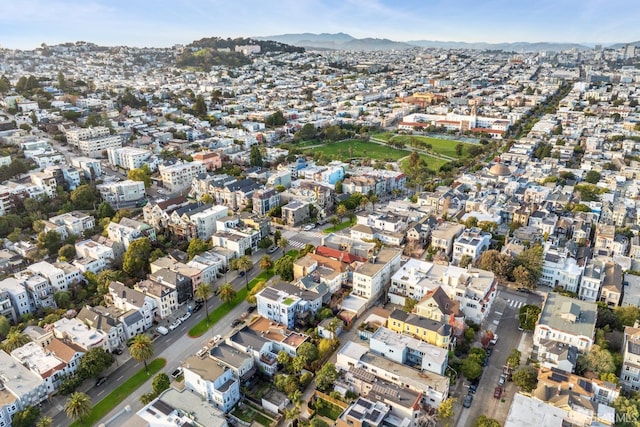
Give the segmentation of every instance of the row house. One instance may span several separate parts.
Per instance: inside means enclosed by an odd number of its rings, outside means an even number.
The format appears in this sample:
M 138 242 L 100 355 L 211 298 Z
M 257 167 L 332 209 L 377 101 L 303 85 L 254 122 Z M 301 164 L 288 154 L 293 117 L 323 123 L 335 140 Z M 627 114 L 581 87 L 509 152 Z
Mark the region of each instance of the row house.
M 150 297 L 156 300 L 156 305 L 158 309 L 156 312 L 156 320 L 161 320 L 166 319 L 171 315 L 173 311 L 179 309 L 177 289 L 148 279 L 137 283 L 134 285 L 134 289 L 142 293 L 146 296 Z
M 446 256 L 451 256 L 455 239 L 462 234 L 465 229 L 464 225 L 450 222 L 444 222 L 431 231 L 431 248 L 443 250 Z
M 621 386 L 628 391 L 636 391 L 640 390 L 640 325 L 636 319 L 634 326 L 626 326 L 624 330 L 624 338 L 622 350 L 623 359 L 621 372 L 619 378 Z
M 128 249 L 129 245 L 135 240 L 146 237 L 151 241 L 156 241 L 156 233 L 154 228 L 143 222 L 124 217 L 120 219 L 120 223 L 110 222 L 107 228 L 108 238 L 123 245 L 125 249 Z
M 459 264 L 463 257 L 469 257 L 473 263 L 479 258 L 481 254 L 489 248 L 491 241 L 492 234 L 474 227 L 470 229 L 465 229 L 455 240 L 453 245 L 452 260 L 455 264 Z
M 252 208 L 253 212 L 258 215 L 266 215 L 270 210 L 275 208 L 280 205 L 280 193 L 279 193 L 273 189 L 264 189 L 262 190 L 258 190 L 253 193 L 252 200 L 253 205 Z
M 234 378 L 238 380 L 241 386 L 251 385 L 253 379 L 257 371 L 255 367 L 255 361 L 252 355 L 245 352 L 241 352 L 236 349 L 225 342 L 222 342 L 212 348 L 209 353 L 209 357 L 215 361 L 218 364 L 232 371 Z
M 48 352 L 35 342 L 30 342 L 16 349 L 11 352 L 11 356 L 24 366 L 43 380 L 49 396 L 56 392 L 62 381 L 66 376 L 71 374 L 76 370 L 67 369 L 67 364 L 53 353 Z
M 266 288 L 256 294 L 257 310 L 258 314 L 266 318 L 285 325 L 288 328 L 293 328 L 296 324 L 305 318 L 313 316 L 322 306 L 322 295 L 316 292 L 305 290 L 285 282 L 279 282 Z
M 13 313 L 9 318 L 15 321 L 25 314 L 29 314 L 35 311 L 35 309 L 32 304 L 30 295 L 23 283 L 14 277 L 9 277 L 0 281 L 0 291 L 3 297 L 2 302 L 3 312 L 7 314 Z
M 46 400 L 48 397 L 47 387 L 42 378 L 20 363 L 4 351 L 0 349 L 0 382 L 2 386 L 0 405 L 0 425 L 11 426 L 12 419 L 15 414 L 32 406 L 36 406 Z
M 541 276 L 539 280 L 540 284 L 554 288 L 558 287 L 562 287 L 562 289 L 577 293 L 581 278 L 584 270 L 584 266 L 579 265 L 575 259 L 569 256 L 569 251 L 565 248 L 551 247 L 550 242 L 545 245 L 545 249 Z
M 107 307 L 99 306 L 92 307 L 87 305 L 80 310 L 76 318 L 88 327 L 104 334 L 105 340 L 104 349 L 111 352 L 126 345 L 127 336 L 125 330 L 125 326 L 118 318 L 121 313 L 117 310 L 111 310 Z
M 148 279 L 168 287 L 175 290 L 177 294 L 177 303 L 182 304 L 193 298 L 194 293 L 198 286 L 202 283 L 201 278 L 201 271 L 196 269 L 191 268 L 181 263 L 176 263 L 170 268 L 160 268 L 148 275 Z M 196 280 L 197 284 L 194 284 L 194 277 Z
M 209 357 L 202 358 L 197 356 L 192 356 L 185 360 L 183 367 L 185 385 L 186 389 L 196 393 L 216 408 L 226 413 L 231 411 L 240 398 L 240 382 L 233 375 L 233 371 L 222 365 L 215 360 Z
M 55 231 L 60 235 L 62 240 L 66 240 L 69 235 L 83 236 L 85 231 L 91 231 L 95 226 L 95 219 L 93 216 L 77 211 L 71 212 L 52 217 L 47 221 L 45 221 L 45 226 L 44 231 Z
M 629 242 L 626 236 L 616 235 L 615 230 L 615 226 L 611 225 L 597 224 L 596 229 L 594 245 L 594 253 L 597 254 L 606 256 L 625 255 L 628 247 Z
M 49 280 L 41 275 L 29 270 L 24 270 L 14 275 L 20 285 L 24 287 L 28 293 L 30 306 L 30 311 L 34 312 L 39 309 L 51 308 L 55 309 L 57 306 L 54 299 L 54 295 L 56 291 Z
M 373 256 L 366 262 L 359 265 L 353 270 L 352 277 L 353 290 L 352 293 L 365 299 L 370 303 L 375 302 L 384 292 L 388 288 L 392 275 L 399 269 L 400 265 L 402 251 L 398 249 L 383 247 L 377 254 Z
M 127 314 L 133 311 L 133 315 L 127 319 L 125 326 L 125 334 L 128 339 L 151 328 L 154 317 L 157 310 L 156 300 L 140 292 L 130 288 L 119 282 L 114 281 L 109 284 L 108 293 L 105 297 L 108 303 L 112 305 L 123 313 Z
M 67 343 L 71 343 L 86 352 L 93 348 L 102 348 L 106 351 L 110 351 L 110 345 L 107 334 L 97 329 L 89 327 L 82 321 L 76 318 L 68 318 L 64 317 L 53 323 L 53 332 L 55 337 Z
M 82 282 L 84 282 L 84 277 L 78 268 L 66 262 L 57 262 L 52 264 L 45 261 L 41 261 L 27 266 L 27 270 L 40 275 L 46 278 L 54 289 L 54 292 L 61 291 L 66 291 L 70 287 L 78 285 Z
M 206 168 L 204 164 L 200 162 L 194 161 L 185 163 L 181 162 L 168 166 L 162 165 L 159 166 L 159 170 L 164 189 L 165 188 L 170 192 L 176 192 L 184 190 L 190 187 L 194 178 L 198 177 L 198 175 L 206 173 Z
M 146 204 L 143 208 L 143 216 L 144 222 L 148 224 L 157 230 L 165 229 L 168 225 L 173 211 L 182 207 L 189 205 L 190 203 L 186 197 L 182 196 L 178 196 L 178 197 Z
M 175 236 L 188 240 L 195 238 L 203 240 L 207 240 L 216 232 L 216 222 L 220 219 L 226 217 L 228 213 L 228 208 L 224 206 L 213 206 L 199 202 L 195 202 L 173 210 L 169 217 L 169 221 L 167 222 L 167 226 Z
M 107 245 L 91 240 L 83 240 L 75 243 L 76 256 L 79 258 L 90 258 L 98 260 L 101 260 L 105 267 L 109 266 L 115 259 L 115 254 L 113 248 Z
M 187 266 L 200 271 L 201 273 L 203 283 L 214 283 L 218 276 L 228 266 L 228 262 L 225 257 L 221 256 L 213 251 L 208 251 L 201 254 L 197 255 L 186 264 Z

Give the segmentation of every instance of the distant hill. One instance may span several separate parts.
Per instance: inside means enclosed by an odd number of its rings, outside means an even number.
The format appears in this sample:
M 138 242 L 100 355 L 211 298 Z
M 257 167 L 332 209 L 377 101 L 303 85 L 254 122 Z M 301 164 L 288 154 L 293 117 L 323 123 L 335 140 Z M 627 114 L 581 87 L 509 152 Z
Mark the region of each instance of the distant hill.
M 637 47 L 640 47 L 640 41 L 636 41 L 634 42 L 622 43 L 618 43 L 610 45 L 611 46 L 606 46 L 607 48 L 616 49 L 620 49 L 628 45 L 633 45 Z
M 592 47 L 575 43 L 547 43 L 543 42 L 535 43 L 520 42 L 510 43 L 487 43 L 483 42 L 473 43 L 449 41 L 416 40 L 405 42 L 399 42 L 387 39 L 367 38 L 359 39 L 344 33 L 323 33 L 319 34 L 309 33 L 288 34 L 259 37 L 253 37 L 257 40 L 271 40 L 311 49 L 357 50 L 361 51 L 372 50 L 389 50 L 394 49 L 398 50 L 416 47 L 433 48 L 464 49 L 519 51 L 533 52 L 538 51 L 554 51 L 567 50 L 575 48 L 581 50 L 588 50 Z
M 195 67 L 207 71 L 213 66 L 223 65 L 234 67 L 246 65 L 251 63 L 251 59 L 242 53 L 234 51 L 236 46 L 259 45 L 261 49 L 261 53 L 276 52 L 287 52 L 291 53 L 296 52 L 303 53 L 305 49 L 276 41 L 266 40 L 258 40 L 247 38 L 226 39 L 214 37 L 197 40 L 185 46 L 184 51 L 176 58 L 176 65 L 179 67 Z
M 302 47 L 309 49 L 353 50 L 364 51 L 378 50 L 407 49 L 415 47 L 406 43 L 393 41 L 388 39 L 366 38 L 358 39 L 344 33 L 337 33 L 333 34 L 327 33 L 318 34 L 310 33 L 303 33 L 299 34 L 288 34 L 259 37 L 253 37 L 258 40 L 270 40 Z

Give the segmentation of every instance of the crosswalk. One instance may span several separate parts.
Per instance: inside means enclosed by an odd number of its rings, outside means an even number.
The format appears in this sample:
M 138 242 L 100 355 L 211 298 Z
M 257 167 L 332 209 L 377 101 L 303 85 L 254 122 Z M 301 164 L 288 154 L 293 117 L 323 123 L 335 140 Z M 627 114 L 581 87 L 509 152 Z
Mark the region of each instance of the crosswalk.
M 294 240 L 288 239 L 289 246 L 296 248 L 301 249 L 305 247 L 307 243 L 302 242 Z
M 508 299 L 506 301 L 509 306 L 513 308 L 518 308 L 518 309 L 524 305 L 525 305 L 525 302 L 516 300 Z

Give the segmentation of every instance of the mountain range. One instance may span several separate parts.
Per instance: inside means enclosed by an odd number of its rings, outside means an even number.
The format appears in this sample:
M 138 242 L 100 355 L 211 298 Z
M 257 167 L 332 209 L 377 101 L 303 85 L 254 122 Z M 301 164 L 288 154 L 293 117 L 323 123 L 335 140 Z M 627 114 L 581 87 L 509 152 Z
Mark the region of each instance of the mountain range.
M 383 50 L 402 50 L 416 47 L 431 48 L 466 49 L 493 50 L 513 51 L 517 52 L 558 51 L 571 49 L 590 50 L 592 46 L 576 43 L 563 43 L 541 42 L 533 43 L 525 42 L 503 43 L 490 43 L 480 42 L 474 43 L 450 41 L 416 40 L 401 42 L 388 39 L 368 38 L 359 39 L 342 32 L 340 33 L 324 33 L 318 34 L 312 33 L 286 34 L 261 37 L 252 37 L 257 40 L 270 40 L 314 50 L 351 50 L 360 51 Z M 640 41 L 628 43 L 620 43 L 608 46 L 617 49 L 629 44 L 640 46 Z

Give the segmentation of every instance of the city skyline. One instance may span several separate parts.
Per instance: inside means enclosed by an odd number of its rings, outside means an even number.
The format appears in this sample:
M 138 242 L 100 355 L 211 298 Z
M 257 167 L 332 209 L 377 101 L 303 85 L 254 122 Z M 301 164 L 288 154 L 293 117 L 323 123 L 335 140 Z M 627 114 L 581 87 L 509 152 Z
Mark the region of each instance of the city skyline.
M 0 18 L 0 46 L 7 48 L 32 49 L 43 43 L 54 44 L 82 40 L 108 46 L 116 45 L 165 47 L 180 43 L 185 44 L 204 37 L 248 37 L 295 33 L 347 33 L 358 38 L 370 37 L 391 39 L 398 41 L 425 40 L 497 43 L 506 42 L 567 42 L 589 44 L 606 44 L 640 41 L 637 30 L 640 26 L 640 5 L 624 0 L 579 0 L 520 2 L 493 0 L 478 2 L 463 0 L 453 3 L 443 0 L 436 0 L 428 3 L 415 0 L 394 3 L 390 0 L 289 0 L 269 1 L 247 0 L 236 2 L 220 0 L 190 0 L 177 3 L 164 0 L 127 2 L 120 0 L 96 0 L 79 3 L 71 0 L 32 0 L 27 3 L 10 0 L 3 6 L 4 12 Z

